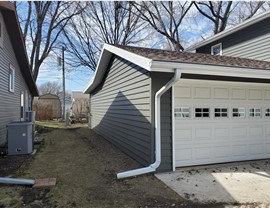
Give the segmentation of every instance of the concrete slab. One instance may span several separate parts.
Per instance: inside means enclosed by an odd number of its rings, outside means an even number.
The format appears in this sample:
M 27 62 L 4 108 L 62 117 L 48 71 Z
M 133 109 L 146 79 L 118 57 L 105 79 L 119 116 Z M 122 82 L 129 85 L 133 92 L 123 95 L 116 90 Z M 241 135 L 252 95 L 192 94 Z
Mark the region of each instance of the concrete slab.
M 262 160 L 260 161 L 256 161 L 241 163 L 235 163 L 210 166 L 202 166 L 194 168 L 180 168 L 173 172 L 156 174 L 156 177 L 162 181 L 168 186 L 170 187 L 182 197 L 197 203 L 241 203 L 239 204 L 248 203 L 270 203 L 270 160 Z

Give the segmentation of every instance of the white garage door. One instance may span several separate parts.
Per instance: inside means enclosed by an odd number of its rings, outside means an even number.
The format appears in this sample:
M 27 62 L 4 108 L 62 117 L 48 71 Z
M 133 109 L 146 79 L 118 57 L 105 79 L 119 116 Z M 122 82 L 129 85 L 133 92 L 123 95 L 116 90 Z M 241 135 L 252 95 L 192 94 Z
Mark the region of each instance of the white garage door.
M 175 167 L 217 163 L 226 162 L 270 158 L 270 85 L 264 84 L 244 83 L 211 81 L 203 81 L 187 80 L 181 79 L 174 88 L 174 104 L 175 126 Z

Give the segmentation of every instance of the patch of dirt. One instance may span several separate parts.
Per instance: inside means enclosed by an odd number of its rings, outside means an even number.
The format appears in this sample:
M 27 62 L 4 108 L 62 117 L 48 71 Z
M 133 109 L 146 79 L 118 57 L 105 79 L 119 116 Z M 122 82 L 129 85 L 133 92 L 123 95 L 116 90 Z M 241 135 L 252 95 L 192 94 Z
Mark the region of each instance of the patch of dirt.
M 20 158 L 15 166 L 9 169 L 15 173 L 17 168 L 18 177 L 25 178 L 57 178 L 57 182 L 55 187 L 44 189 L 33 189 L 29 187 L 7 186 L 0 187 L 0 208 L 9 207 L 27 207 L 31 208 L 48 207 L 91 207 L 100 208 L 139 207 L 143 208 L 158 207 L 203 207 L 182 198 L 153 175 L 149 174 L 120 180 L 116 179 L 116 174 L 120 172 L 135 169 L 141 166 L 102 137 L 86 127 L 80 128 L 42 128 L 40 137 L 45 138 L 44 143 L 32 160 L 26 166 L 18 165 L 22 163 Z M 9 171 L 4 172 L 4 166 L 12 166 L 12 161 L 1 163 L 0 157 L 0 172 L 8 174 L 13 172 Z M 210 204 L 202 206 L 205 207 L 216 207 L 215 204 Z
M 5 177 L 15 175 L 18 170 L 23 166 L 27 164 L 30 158 L 30 156 L 26 155 L 22 155 L 18 156 L 4 156 L 0 157 L 0 177 Z

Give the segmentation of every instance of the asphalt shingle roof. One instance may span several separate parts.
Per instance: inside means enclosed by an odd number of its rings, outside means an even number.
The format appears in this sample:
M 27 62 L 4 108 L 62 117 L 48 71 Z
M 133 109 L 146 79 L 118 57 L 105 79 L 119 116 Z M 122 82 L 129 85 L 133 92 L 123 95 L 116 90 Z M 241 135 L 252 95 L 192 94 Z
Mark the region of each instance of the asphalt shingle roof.
M 155 61 L 163 61 L 185 63 L 199 64 L 210 65 L 227 66 L 232 67 L 241 67 L 246 68 L 259 69 L 270 70 L 270 62 L 266 61 L 261 61 L 243 58 L 232 57 L 228 56 L 219 56 L 207 54 L 197 53 L 182 52 L 165 50 L 146 48 L 137 47 L 129 46 L 123 46 L 117 45 L 116 47 L 120 48 L 138 55 L 151 59 Z

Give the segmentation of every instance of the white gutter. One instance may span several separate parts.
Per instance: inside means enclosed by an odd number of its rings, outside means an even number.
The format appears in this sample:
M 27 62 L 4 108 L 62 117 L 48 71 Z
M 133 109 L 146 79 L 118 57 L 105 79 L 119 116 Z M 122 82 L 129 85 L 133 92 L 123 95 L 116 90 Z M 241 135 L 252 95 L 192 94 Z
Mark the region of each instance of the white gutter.
M 161 162 L 161 133 L 160 104 L 160 100 L 161 96 L 175 84 L 181 77 L 181 73 L 180 69 L 175 69 L 175 73 L 173 78 L 167 83 L 156 92 L 155 97 L 155 155 L 156 161 L 147 167 L 133 170 L 119 173 L 117 174 L 117 178 L 119 179 L 139 175 L 156 171 L 156 170 L 159 166 Z

